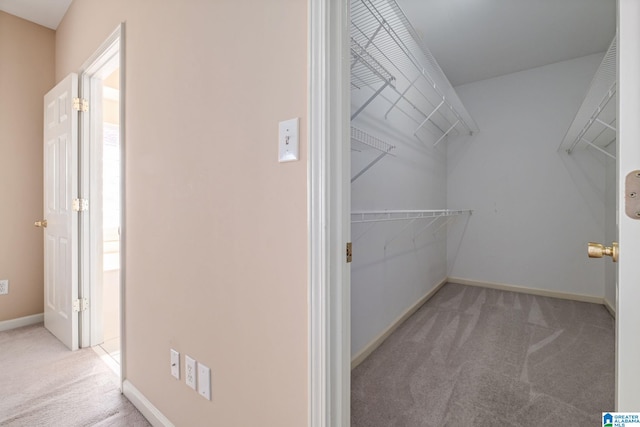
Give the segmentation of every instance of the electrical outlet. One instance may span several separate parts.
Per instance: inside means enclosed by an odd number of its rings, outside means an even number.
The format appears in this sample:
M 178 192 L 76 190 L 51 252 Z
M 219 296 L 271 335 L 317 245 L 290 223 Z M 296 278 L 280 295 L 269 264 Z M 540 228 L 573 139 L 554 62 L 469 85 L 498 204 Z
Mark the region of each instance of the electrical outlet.
M 179 352 L 173 349 L 170 349 L 170 354 L 171 372 L 172 376 L 179 380 L 180 378 L 180 361 Z
M 196 361 L 188 355 L 185 355 L 185 381 L 188 386 L 196 391 L 196 374 L 197 376 L 196 367 Z
M 201 363 L 198 363 L 198 375 L 197 379 L 198 387 L 198 393 L 206 399 L 211 400 L 210 374 L 210 368 L 209 368 Z
M 9 293 L 9 280 L 7 279 L 3 279 L 5 280 L 0 280 L 0 295 L 5 295 Z

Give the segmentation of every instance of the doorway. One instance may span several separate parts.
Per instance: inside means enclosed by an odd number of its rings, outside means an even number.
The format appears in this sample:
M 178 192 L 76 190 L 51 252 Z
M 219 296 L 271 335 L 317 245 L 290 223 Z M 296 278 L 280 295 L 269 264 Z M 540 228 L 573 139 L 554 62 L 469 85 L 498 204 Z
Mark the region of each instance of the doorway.
M 116 373 L 121 374 L 122 334 L 122 287 L 123 256 L 122 245 L 124 180 L 122 155 L 123 151 L 122 66 L 122 53 L 120 48 L 121 30 L 120 26 L 86 63 L 80 76 L 80 96 L 87 101 L 88 107 L 81 121 L 81 140 L 80 195 L 89 201 L 88 211 L 81 225 L 81 237 L 80 256 L 82 285 L 81 292 L 90 297 L 88 314 L 83 312 L 81 338 L 83 347 L 91 346 Z

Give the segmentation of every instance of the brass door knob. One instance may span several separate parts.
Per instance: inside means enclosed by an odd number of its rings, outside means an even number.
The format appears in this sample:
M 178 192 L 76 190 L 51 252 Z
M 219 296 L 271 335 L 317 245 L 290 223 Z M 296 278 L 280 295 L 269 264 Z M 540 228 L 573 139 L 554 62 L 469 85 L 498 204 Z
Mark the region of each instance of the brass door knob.
M 601 258 L 605 256 L 611 256 L 613 262 L 618 262 L 619 248 L 617 242 L 613 242 L 611 247 L 606 247 L 600 243 L 588 242 L 588 256 L 591 258 Z
M 47 226 L 47 220 L 45 219 L 46 220 L 37 221 L 33 224 L 37 227 L 46 228 Z

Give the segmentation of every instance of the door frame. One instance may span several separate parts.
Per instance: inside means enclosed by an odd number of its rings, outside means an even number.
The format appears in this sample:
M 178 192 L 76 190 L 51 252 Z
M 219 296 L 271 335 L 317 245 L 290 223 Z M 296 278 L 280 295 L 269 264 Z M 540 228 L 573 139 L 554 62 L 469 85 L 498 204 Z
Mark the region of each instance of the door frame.
M 308 230 L 309 372 L 309 427 L 348 426 L 350 422 L 350 269 L 346 261 L 346 245 L 350 237 L 350 160 L 349 137 L 350 114 L 349 59 L 349 2 L 345 0 L 308 0 L 309 17 L 308 62 L 309 95 L 308 108 Z
M 98 326 L 102 322 L 97 319 L 101 314 L 101 297 L 97 297 L 98 291 L 94 276 L 97 267 L 95 241 L 95 228 L 92 223 L 101 222 L 101 213 L 92 211 L 91 206 L 91 194 L 95 183 L 94 164 L 96 160 L 89 145 L 95 136 L 91 134 L 97 124 L 102 125 L 102 114 L 93 114 L 101 111 L 101 105 L 90 98 L 90 111 L 84 114 L 80 121 L 79 197 L 90 201 L 89 210 L 82 215 L 80 221 L 80 298 L 89 298 L 89 310 L 82 312 L 80 322 L 80 337 L 81 347 L 88 347 L 94 345 Z M 120 92 L 119 105 L 120 181 L 120 272 L 119 276 L 120 298 L 120 387 L 126 377 L 125 302 L 125 270 L 126 226 L 125 215 L 126 209 L 125 198 L 125 142 L 126 138 L 125 125 L 125 24 L 121 23 L 82 66 L 79 72 L 80 79 L 79 84 L 81 98 L 87 97 L 91 90 L 96 73 L 117 55 L 119 63 Z

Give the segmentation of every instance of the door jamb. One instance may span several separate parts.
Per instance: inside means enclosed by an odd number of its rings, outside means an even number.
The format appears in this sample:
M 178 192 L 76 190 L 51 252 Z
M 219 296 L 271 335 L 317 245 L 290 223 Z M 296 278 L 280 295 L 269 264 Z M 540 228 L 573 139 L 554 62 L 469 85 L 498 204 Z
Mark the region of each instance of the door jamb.
M 125 134 L 125 91 L 126 87 L 125 76 L 125 23 L 123 22 L 115 29 L 88 60 L 81 67 L 79 73 L 80 98 L 84 96 L 90 86 L 92 74 L 113 57 L 115 48 L 119 59 L 119 69 L 120 89 L 119 108 L 120 178 L 120 205 L 121 209 L 120 228 L 120 334 L 121 351 L 120 370 L 120 389 L 126 377 L 125 302 L 125 268 L 126 228 L 125 215 L 126 209 L 125 198 Z M 93 260 L 85 254 L 91 250 L 91 207 L 86 215 L 80 215 L 80 253 L 81 258 L 79 264 L 80 290 L 80 298 L 91 297 L 92 291 L 91 269 Z M 91 111 L 80 119 L 79 197 L 90 200 L 91 176 L 90 168 L 91 162 L 90 151 L 88 145 L 91 139 Z M 81 312 L 80 321 L 80 347 L 91 346 L 92 325 L 98 313 L 96 305 L 97 298 L 90 298 L 90 307 L 88 311 Z
M 345 426 L 350 424 L 350 269 L 345 258 L 345 247 L 350 235 L 350 177 L 349 116 L 350 101 L 349 74 L 349 2 L 344 0 L 309 0 L 309 55 L 308 160 L 309 322 L 309 427 Z

